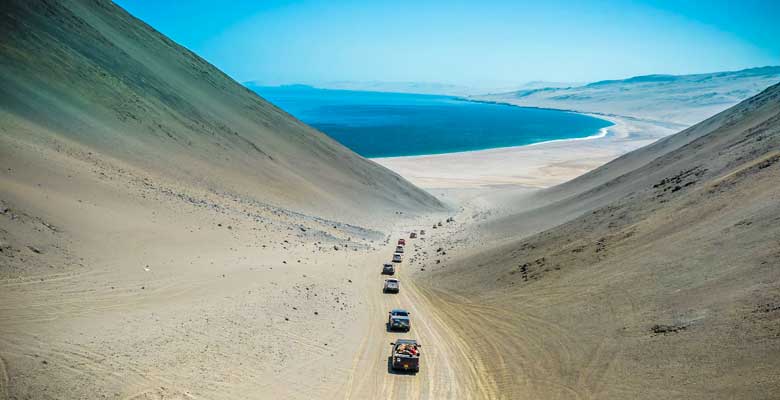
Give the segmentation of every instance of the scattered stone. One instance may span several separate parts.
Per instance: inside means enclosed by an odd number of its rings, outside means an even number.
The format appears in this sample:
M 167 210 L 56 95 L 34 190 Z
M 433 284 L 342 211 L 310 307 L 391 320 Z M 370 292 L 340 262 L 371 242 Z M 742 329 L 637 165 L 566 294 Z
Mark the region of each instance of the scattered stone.
M 683 325 L 665 325 L 657 324 L 653 325 L 651 329 L 653 333 L 657 334 L 661 334 L 676 333 L 680 331 L 685 330 L 687 327 Z
M 767 313 L 775 311 L 780 311 L 780 304 L 774 304 L 766 303 L 768 304 L 761 305 L 754 310 L 754 312 L 760 312 Z

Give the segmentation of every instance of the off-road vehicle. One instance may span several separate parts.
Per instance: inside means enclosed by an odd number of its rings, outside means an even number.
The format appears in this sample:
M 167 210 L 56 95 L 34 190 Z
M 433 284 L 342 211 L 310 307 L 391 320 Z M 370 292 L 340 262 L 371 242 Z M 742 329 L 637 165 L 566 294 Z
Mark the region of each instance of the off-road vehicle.
M 383 290 L 384 293 L 399 293 L 400 288 L 400 284 L 398 280 L 394 278 L 389 278 L 391 279 L 386 279 L 384 283 Z
M 420 367 L 419 363 L 420 359 L 420 346 L 415 339 L 399 339 L 392 343 L 391 362 L 391 366 L 392 370 L 399 371 L 419 372 Z
M 410 314 L 408 311 L 401 309 L 392 309 L 388 314 L 388 326 L 389 330 L 398 331 L 403 331 L 408 332 L 411 327 Z
M 382 274 L 385 275 L 394 275 L 395 273 L 395 266 L 391 263 L 385 263 L 384 265 L 383 263 Z

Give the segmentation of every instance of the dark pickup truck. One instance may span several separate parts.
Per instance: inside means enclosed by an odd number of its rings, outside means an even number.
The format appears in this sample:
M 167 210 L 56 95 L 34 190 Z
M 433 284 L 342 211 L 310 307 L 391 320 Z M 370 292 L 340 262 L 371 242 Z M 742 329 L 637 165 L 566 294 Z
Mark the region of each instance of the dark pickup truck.
M 420 346 L 416 340 L 408 339 L 399 339 L 392 343 L 391 364 L 392 370 L 397 371 L 419 372 L 420 367 L 419 363 L 420 357 Z

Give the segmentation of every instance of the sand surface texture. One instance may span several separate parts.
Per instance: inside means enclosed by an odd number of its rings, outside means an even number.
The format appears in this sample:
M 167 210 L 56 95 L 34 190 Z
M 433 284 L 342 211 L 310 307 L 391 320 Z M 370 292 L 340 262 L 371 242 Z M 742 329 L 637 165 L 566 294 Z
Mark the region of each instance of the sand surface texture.
M 397 175 L 354 154 L 249 93 L 208 64 L 109 3 L 100 1 L 4 2 L 0 20 L 0 286 L 0 399 L 385 399 L 657 399 L 775 399 L 780 386 L 780 84 L 694 126 L 657 140 L 649 134 L 646 146 L 595 168 L 566 166 L 563 174 L 546 164 L 527 163 L 523 168 L 538 171 L 508 179 L 469 173 L 465 161 L 445 176 L 422 161 L 407 166 L 423 172 L 408 178 L 433 189 L 426 193 Z M 390 341 L 410 337 L 422 343 L 421 368 L 418 374 L 399 374 L 389 370 Z M 399 294 L 382 294 L 381 264 L 390 260 L 398 236 L 408 240 L 396 277 L 402 282 Z M 404 308 L 412 312 L 410 333 L 388 332 L 385 322 L 391 308 Z M 539 160 L 575 159 L 575 153 L 552 145 L 531 147 Z M 501 164 L 475 158 L 498 171 Z M 412 240 L 410 231 L 428 231 Z

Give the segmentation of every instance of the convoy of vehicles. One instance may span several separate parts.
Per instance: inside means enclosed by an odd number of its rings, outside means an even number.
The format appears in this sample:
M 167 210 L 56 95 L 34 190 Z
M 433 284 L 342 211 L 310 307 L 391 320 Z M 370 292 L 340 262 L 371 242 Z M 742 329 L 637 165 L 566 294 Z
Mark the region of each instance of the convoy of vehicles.
M 419 345 L 416 340 L 410 339 L 398 339 L 390 345 L 392 345 L 391 360 L 391 369 L 395 371 L 419 372 L 420 364 L 420 354 Z M 389 331 L 398 331 L 409 332 L 411 328 L 411 321 L 409 312 L 403 309 L 392 309 L 388 314 L 387 326 Z M 406 242 L 404 238 L 398 238 L 397 245 L 391 263 L 387 263 L 383 264 L 382 275 L 394 275 L 397 267 L 393 264 L 402 263 L 402 256 Z M 383 293 L 400 293 L 400 283 L 398 279 L 394 278 L 388 278 L 384 280 Z M 413 231 L 410 235 L 410 239 L 416 238 L 417 234 Z M 419 233 L 424 234 L 424 230 Z

